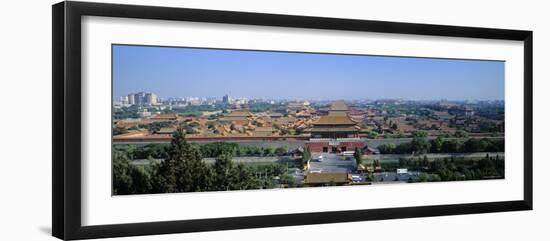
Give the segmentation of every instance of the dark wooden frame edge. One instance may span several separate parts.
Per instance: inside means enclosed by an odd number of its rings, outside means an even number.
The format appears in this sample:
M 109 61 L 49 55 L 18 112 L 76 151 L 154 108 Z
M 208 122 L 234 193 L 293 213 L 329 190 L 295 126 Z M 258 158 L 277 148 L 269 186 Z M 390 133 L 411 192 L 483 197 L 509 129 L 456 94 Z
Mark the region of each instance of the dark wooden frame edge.
M 66 1 L 52 5 L 52 110 L 52 235 L 65 240 L 160 234 L 283 226 L 405 218 L 527 210 L 532 210 L 533 206 L 532 172 L 533 168 L 532 153 L 533 77 L 533 31 L 497 29 L 406 23 L 314 17 L 192 9 Z M 81 165 L 80 161 L 81 149 L 81 82 L 81 16 L 98 16 L 219 23 L 323 29 L 440 36 L 462 37 L 524 41 L 524 196 L 522 200 L 495 202 L 396 208 L 289 214 L 175 221 L 88 226 L 81 226 Z

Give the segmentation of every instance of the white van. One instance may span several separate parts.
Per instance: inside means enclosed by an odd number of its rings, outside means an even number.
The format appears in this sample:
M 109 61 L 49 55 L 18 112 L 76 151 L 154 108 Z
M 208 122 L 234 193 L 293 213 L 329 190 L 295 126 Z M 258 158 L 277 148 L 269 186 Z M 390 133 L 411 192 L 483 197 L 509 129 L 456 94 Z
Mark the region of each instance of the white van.
M 404 168 L 400 168 L 402 169 L 396 169 L 396 173 L 399 174 L 407 174 L 408 173 L 408 169 Z
M 341 155 L 346 156 L 353 156 L 355 152 L 353 151 L 345 151 L 341 153 Z

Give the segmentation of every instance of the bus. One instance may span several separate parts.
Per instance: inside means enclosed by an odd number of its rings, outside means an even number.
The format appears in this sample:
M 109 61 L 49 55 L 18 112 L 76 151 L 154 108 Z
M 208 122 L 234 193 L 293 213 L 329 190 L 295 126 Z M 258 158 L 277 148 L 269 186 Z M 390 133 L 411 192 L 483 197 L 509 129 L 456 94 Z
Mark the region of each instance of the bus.
M 353 156 L 355 152 L 353 151 L 346 151 L 339 153 L 344 156 Z

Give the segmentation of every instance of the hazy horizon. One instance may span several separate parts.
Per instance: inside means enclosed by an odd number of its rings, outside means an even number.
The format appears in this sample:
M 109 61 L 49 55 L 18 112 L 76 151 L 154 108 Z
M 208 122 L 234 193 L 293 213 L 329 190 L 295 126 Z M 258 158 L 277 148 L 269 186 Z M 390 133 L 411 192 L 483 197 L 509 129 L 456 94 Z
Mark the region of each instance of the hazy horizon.
M 296 100 L 376 100 L 391 99 L 419 101 L 433 101 L 504 100 L 504 61 L 442 59 L 428 58 L 303 53 L 189 48 L 113 45 L 113 98 L 139 92 L 151 92 L 163 98 L 195 97 L 220 99 L 225 94 L 235 98 L 244 97 L 249 99 Z
M 356 99 L 343 99 L 339 98 L 331 99 L 326 99 L 298 98 L 249 98 L 246 96 L 233 96 L 229 95 L 230 98 L 236 99 L 245 98 L 248 100 L 257 100 L 290 101 L 316 101 L 320 102 L 341 101 L 351 102 L 360 101 L 404 101 L 427 102 L 447 101 L 452 102 L 462 102 L 477 101 L 481 102 L 494 101 L 505 101 L 502 99 L 444 99 L 414 99 L 392 98 L 386 98 L 374 99 L 370 98 Z M 197 98 L 204 99 L 213 99 L 222 100 L 223 96 L 162 96 L 152 91 L 143 90 L 141 91 L 131 92 L 127 94 L 136 94 L 140 92 L 147 93 L 152 93 L 157 95 L 157 98 L 160 98 L 164 100 L 171 99 Z M 117 101 L 119 97 L 124 97 L 128 95 L 123 95 L 117 96 L 113 96 L 114 100 Z

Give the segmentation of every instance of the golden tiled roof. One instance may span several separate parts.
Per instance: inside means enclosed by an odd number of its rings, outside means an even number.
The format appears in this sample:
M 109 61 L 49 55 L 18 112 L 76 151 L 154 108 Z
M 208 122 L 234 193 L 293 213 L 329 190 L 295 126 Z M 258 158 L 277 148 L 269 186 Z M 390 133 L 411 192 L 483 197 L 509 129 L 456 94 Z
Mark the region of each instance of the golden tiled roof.
M 325 132 L 357 132 L 360 130 L 354 127 L 329 127 L 325 128 L 321 127 L 313 127 L 308 130 L 308 132 L 314 133 Z
M 176 132 L 177 128 L 173 127 L 162 127 L 164 128 L 160 128 L 160 130 L 156 132 L 159 134 L 171 134 L 175 132 Z
M 348 183 L 350 182 L 350 178 L 348 174 L 348 173 L 341 172 L 343 173 L 336 173 L 330 172 L 332 173 L 310 173 L 306 175 L 305 182 L 307 184 L 327 184 L 332 182 L 333 183 Z
M 251 117 L 252 115 L 253 114 L 248 111 L 234 111 L 226 115 L 226 117 Z
M 349 110 L 349 109 L 347 105 L 344 101 L 335 101 L 337 102 L 333 102 L 330 107 L 330 110 L 335 111 L 345 111 Z
M 331 116 L 348 116 L 348 113 L 347 112 L 339 111 L 329 111 L 328 115 Z
M 315 122 L 311 123 L 314 125 L 354 125 L 358 122 L 353 121 L 348 115 L 330 115 L 326 116 L 321 116 L 320 119 Z
M 173 120 L 177 119 L 178 115 L 176 114 L 158 114 L 154 116 L 150 119 L 152 119 L 161 120 L 159 119 L 166 120 Z

